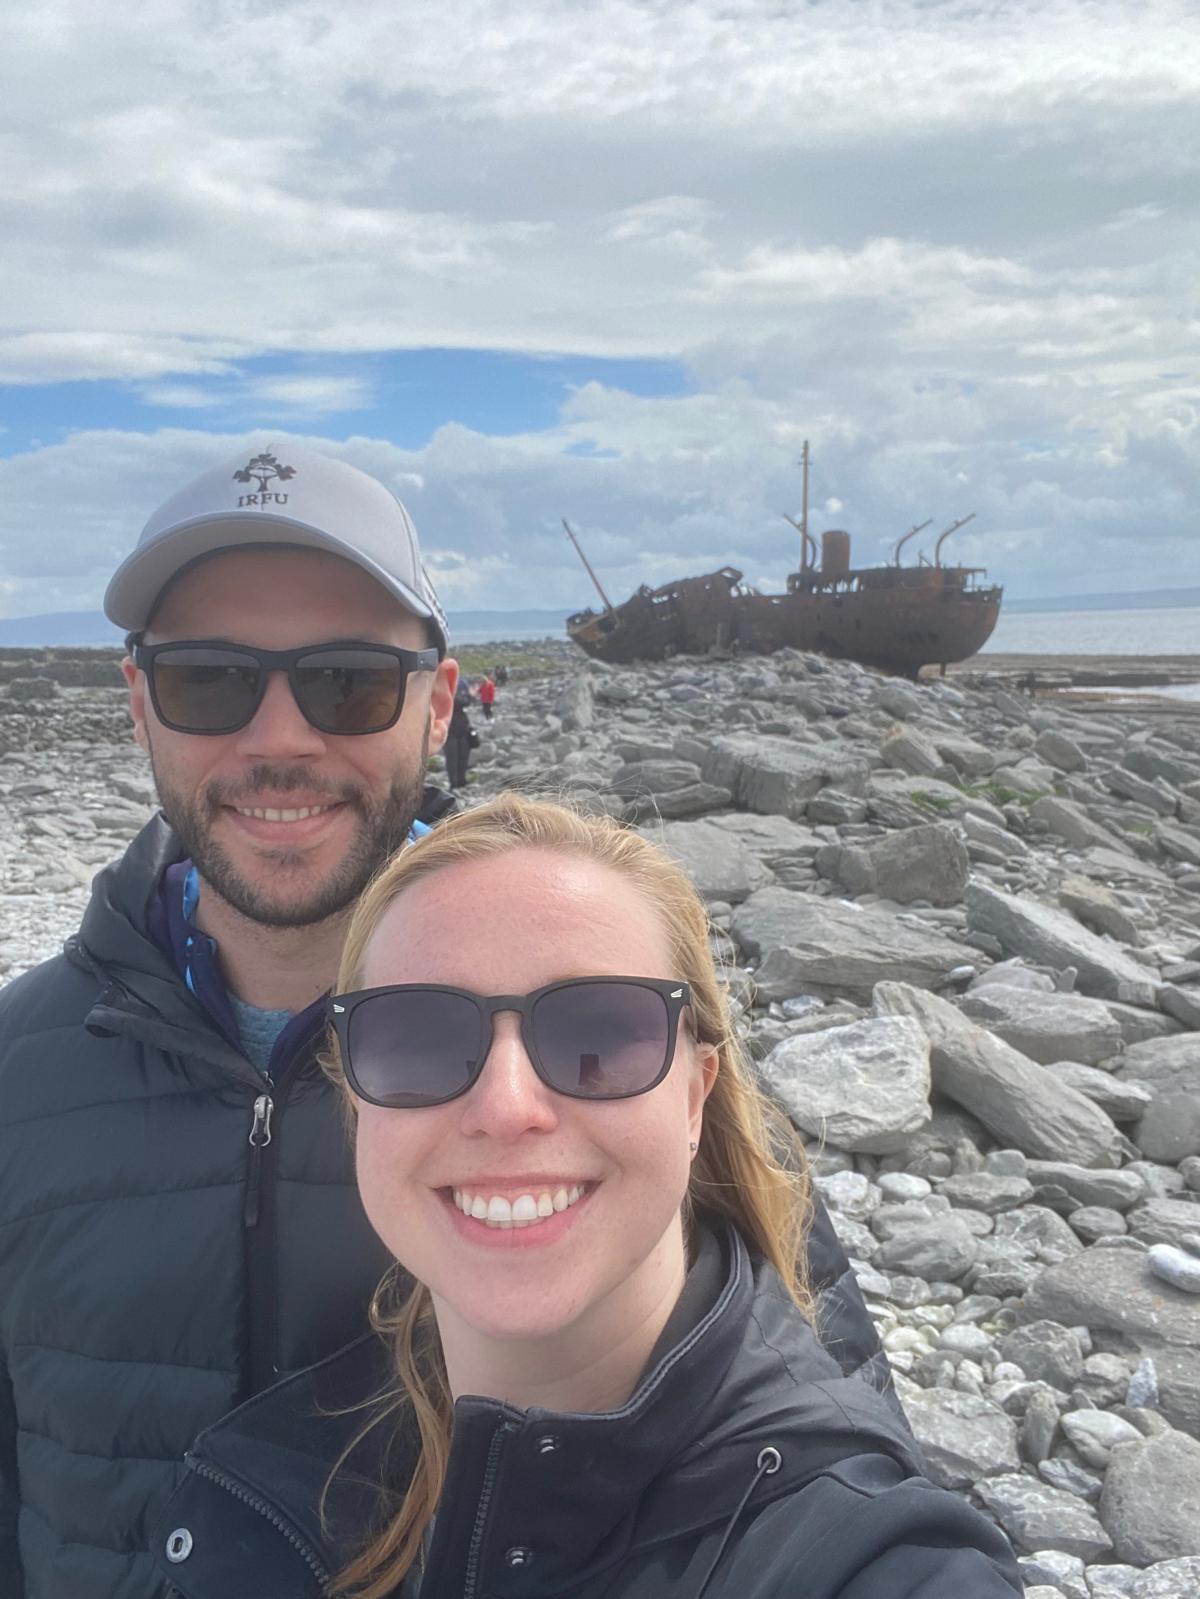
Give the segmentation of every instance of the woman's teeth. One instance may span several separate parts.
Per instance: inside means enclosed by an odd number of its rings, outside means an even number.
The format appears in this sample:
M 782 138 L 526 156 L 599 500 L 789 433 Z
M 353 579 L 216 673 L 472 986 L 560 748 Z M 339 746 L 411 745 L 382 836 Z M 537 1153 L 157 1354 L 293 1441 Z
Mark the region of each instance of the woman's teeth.
M 585 1192 L 582 1184 L 569 1187 L 563 1186 L 556 1189 L 523 1194 L 511 1201 L 500 1195 L 488 1197 L 458 1189 L 452 1189 L 454 1203 L 463 1214 L 494 1228 L 519 1228 L 535 1225 L 575 1204 Z

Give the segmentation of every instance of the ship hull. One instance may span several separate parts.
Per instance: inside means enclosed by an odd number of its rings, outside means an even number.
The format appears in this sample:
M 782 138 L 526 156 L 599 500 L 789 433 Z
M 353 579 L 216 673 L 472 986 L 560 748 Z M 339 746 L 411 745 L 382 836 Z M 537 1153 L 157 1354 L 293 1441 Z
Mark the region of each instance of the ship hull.
M 968 568 L 870 568 L 845 575 L 851 581 L 827 586 L 810 577 L 806 585 L 779 596 L 739 590 L 740 575 L 730 568 L 653 591 L 643 590 L 608 613 L 583 613 L 568 620 L 569 635 L 591 656 L 615 664 L 664 659 L 674 654 L 734 650 L 768 653 L 786 646 L 853 661 L 891 673 L 915 678 L 923 666 L 956 663 L 977 653 L 994 631 L 999 615 L 1003 589 L 967 586 Z M 804 583 L 805 573 L 792 580 Z

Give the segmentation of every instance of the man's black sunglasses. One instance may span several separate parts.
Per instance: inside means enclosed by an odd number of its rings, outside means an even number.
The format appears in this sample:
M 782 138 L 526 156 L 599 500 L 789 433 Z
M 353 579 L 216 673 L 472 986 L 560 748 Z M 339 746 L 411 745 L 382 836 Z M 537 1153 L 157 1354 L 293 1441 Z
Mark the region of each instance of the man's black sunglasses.
M 666 1077 L 673 1059 L 680 1013 L 691 1001 L 686 982 L 624 977 L 585 977 L 556 982 L 524 995 L 483 996 L 466 989 L 440 985 L 397 985 L 331 995 L 326 1006 L 350 1088 L 364 1101 L 389 1108 L 421 1108 L 445 1103 L 465 1094 L 480 1077 L 491 1045 L 493 1018 L 501 1010 L 520 1013 L 523 1045 L 538 1077 L 555 1092 L 580 1100 L 626 1099 L 649 1091 Z
M 249 725 L 262 703 L 270 671 L 286 671 L 295 703 L 310 724 L 322 732 L 342 736 L 379 733 L 393 726 L 401 715 L 409 673 L 436 670 L 440 654 L 436 648 L 413 650 L 357 641 L 337 642 L 275 652 L 245 645 L 200 640 L 147 645 L 135 640 L 130 645 L 133 663 L 146 674 L 157 719 L 173 731 L 206 735 L 231 734 Z

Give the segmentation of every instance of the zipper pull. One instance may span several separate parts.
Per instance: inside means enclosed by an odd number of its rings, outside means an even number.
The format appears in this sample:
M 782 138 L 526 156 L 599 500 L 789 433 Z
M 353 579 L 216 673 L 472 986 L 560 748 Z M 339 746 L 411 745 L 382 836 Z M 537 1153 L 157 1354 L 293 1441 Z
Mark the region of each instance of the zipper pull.
M 263 1094 L 256 1098 L 253 1108 L 253 1119 L 248 1141 L 252 1147 L 261 1148 L 271 1143 L 272 1137 L 270 1126 L 273 1109 L 273 1101 L 269 1095 Z
M 273 1101 L 269 1095 L 258 1095 L 254 1103 L 252 1125 L 248 1139 L 248 1143 L 253 1151 L 247 1176 L 243 1215 L 244 1227 L 249 1228 L 256 1226 L 259 1220 L 262 1152 L 272 1141 L 271 1124 Z

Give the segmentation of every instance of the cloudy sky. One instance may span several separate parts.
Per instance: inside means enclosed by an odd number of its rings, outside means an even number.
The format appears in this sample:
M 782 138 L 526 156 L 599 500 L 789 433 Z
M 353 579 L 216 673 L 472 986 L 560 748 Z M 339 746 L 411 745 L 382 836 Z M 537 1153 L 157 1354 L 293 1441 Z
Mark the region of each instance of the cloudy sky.
M 914 522 L 976 516 L 947 548 L 1025 597 L 1200 583 L 1200 29 L 1193 0 L 412 0 L 142 0 L 136 7 L 45 0 L 6 12 L 0 95 L 0 616 L 97 608 L 107 579 L 157 501 L 225 454 L 303 440 L 376 472 L 409 504 L 450 607 L 580 606 L 590 591 L 559 524 L 568 515 L 613 591 L 732 561 L 753 581 L 778 588 L 793 565 L 801 440 L 813 441 L 812 525 L 849 528 L 859 564 L 881 560 Z

